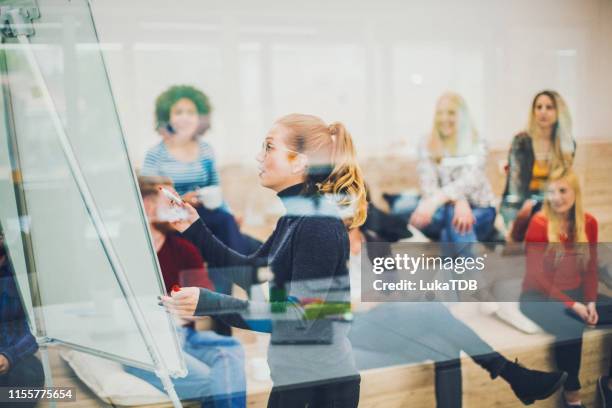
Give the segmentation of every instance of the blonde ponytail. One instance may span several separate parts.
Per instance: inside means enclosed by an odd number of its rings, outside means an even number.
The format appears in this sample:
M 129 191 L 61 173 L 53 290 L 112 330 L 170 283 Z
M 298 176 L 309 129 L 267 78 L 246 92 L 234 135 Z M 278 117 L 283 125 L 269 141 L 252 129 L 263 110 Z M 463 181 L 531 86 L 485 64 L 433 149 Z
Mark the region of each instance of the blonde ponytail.
M 317 190 L 322 194 L 330 194 L 334 196 L 340 206 L 352 210 L 349 219 L 345 220 L 349 228 L 357 228 L 365 222 L 367 214 L 366 189 L 361 170 L 356 159 L 356 154 L 351 135 L 342 123 L 334 122 L 328 126 L 323 120 L 313 115 L 291 114 L 281 118 L 276 122 L 287 128 L 290 132 L 286 143 L 291 149 L 306 155 L 312 165 L 306 176 L 306 183 L 315 185 Z M 326 170 L 321 174 L 321 168 Z
M 354 216 L 349 223 L 349 228 L 355 228 L 360 226 L 365 222 L 367 214 L 367 207 L 365 183 L 360 168 L 357 163 L 356 154 L 350 133 L 346 129 L 342 123 L 338 122 L 334 122 L 329 127 L 330 136 L 332 140 L 332 150 L 331 161 L 333 168 L 331 173 L 326 180 L 318 185 L 319 189 L 322 193 L 331 193 L 337 196 L 341 196 L 340 205 L 352 206 L 354 210 Z

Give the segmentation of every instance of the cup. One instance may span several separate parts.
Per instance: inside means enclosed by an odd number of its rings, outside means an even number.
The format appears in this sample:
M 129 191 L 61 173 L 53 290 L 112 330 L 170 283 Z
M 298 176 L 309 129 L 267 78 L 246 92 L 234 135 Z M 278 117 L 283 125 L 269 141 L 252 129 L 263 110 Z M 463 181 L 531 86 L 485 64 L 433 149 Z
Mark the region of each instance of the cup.
M 200 201 L 204 207 L 210 210 L 214 210 L 222 206 L 223 202 L 222 190 L 221 190 L 220 186 L 209 186 L 198 189 L 198 197 Z

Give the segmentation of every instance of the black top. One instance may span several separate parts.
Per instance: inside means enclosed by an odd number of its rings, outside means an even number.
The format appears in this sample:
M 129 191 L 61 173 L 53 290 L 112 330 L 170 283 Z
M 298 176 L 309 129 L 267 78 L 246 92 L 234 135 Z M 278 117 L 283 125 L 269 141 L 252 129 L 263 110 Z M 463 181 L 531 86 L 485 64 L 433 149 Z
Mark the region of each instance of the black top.
M 276 293 L 301 299 L 315 297 L 324 301 L 348 301 L 350 292 L 347 262 L 349 257 L 349 244 L 347 230 L 341 219 L 340 210 L 330 199 L 315 192 L 302 183 L 290 187 L 278 193 L 287 213 L 279 219 L 274 231 L 267 241 L 253 254 L 246 256 L 232 250 L 216 239 L 203 222 L 196 222 L 184 232 L 184 236 L 194 243 L 211 266 L 224 267 L 243 265 L 269 265 L 275 277 L 269 287 L 280 289 Z M 347 378 L 358 374 L 347 335 L 350 325 L 334 321 L 332 325 L 332 343 L 311 345 L 271 345 L 268 351 L 268 361 L 274 386 L 325 381 L 335 378 Z M 195 315 L 220 312 L 224 321 L 233 326 L 250 328 L 242 318 L 242 312 L 251 313 L 261 305 L 201 289 Z M 300 307 L 287 307 L 277 319 L 303 319 L 299 312 Z M 265 314 L 274 324 L 273 310 L 268 309 L 265 313 L 257 312 L 259 320 Z M 316 320 L 307 320 L 304 326 L 310 330 Z
M 524 201 L 529 198 L 534 192 L 530 191 L 529 186 L 533 176 L 533 167 L 535 160 L 535 155 L 532 138 L 527 132 L 522 132 L 514 136 L 508 156 L 508 169 L 506 179 L 506 183 L 502 197 L 501 208 L 513 208 L 518 209 L 522 206 Z M 573 145 L 570 152 L 574 158 L 576 149 L 576 142 L 572 139 Z M 553 138 L 557 137 L 556 129 Z
M 265 243 L 252 255 L 242 255 L 229 248 L 216 238 L 202 221 L 195 222 L 182 235 L 193 242 L 211 267 L 224 267 L 244 265 L 262 266 L 269 265 L 274 275 L 272 287 L 284 288 L 287 283 L 304 280 L 310 280 L 322 278 L 348 277 L 347 261 L 349 257 L 349 244 L 347 230 L 338 213 L 331 207 L 324 203 L 325 199 L 321 195 L 305 193 L 304 184 L 297 184 L 277 193 L 288 213 L 278 220 L 275 230 Z

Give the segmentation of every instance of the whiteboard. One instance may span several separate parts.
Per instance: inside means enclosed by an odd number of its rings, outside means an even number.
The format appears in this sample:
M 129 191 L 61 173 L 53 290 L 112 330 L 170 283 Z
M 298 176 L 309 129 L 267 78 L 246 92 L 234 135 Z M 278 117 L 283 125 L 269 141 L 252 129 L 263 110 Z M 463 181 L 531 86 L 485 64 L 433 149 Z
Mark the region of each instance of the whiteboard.
M 4 228 L 21 291 L 27 283 L 26 274 L 35 272 L 41 303 L 37 309 L 44 323 L 37 333 L 90 352 L 153 370 L 153 362 L 118 283 L 64 155 L 51 119 L 53 114 L 42 98 L 41 86 L 36 82 L 22 46 L 9 39 L 2 47 L 6 61 L 11 112 L 4 108 L 4 116 L 13 118 L 16 150 L 9 149 L 10 126 L 4 126 L 0 132 L 0 186 L 3 204 L 0 213 L 0 224 L 10 226 Z M 35 35 L 30 38 L 36 59 L 76 156 L 101 218 L 138 302 L 146 317 L 146 323 L 153 332 L 153 339 L 172 375 L 182 375 L 186 371 L 172 317 L 157 305 L 157 295 L 165 292 L 132 168 L 129 160 L 89 7 L 86 1 L 51 0 L 39 3 L 41 18 L 34 22 Z M 26 204 L 27 217 L 16 213 L 14 182 L 21 186 Z M 25 226 L 34 253 L 26 271 L 21 232 Z M 32 305 L 25 305 L 31 317 Z

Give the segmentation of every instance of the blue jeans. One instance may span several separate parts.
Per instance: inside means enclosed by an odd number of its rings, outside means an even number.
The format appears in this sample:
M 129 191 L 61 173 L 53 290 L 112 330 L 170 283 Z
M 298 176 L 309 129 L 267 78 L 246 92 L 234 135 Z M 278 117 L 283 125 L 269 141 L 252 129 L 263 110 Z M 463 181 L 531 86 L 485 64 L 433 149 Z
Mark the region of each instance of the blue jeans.
M 196 399 L 202 401 L 202 407 L 219 408 L 241 408 L 246 406 L 246 381 L 244 365 L 244 352 L 239 342 L 234 338 L 220 335 L 212 331 L 196 331 L 192 328 L 182 327 L 181 331 L 185 361 L 188 373 L 186 377 L 173 379 L 173 383 L 180 400 Z M 162 383 L 154 373 L 143 369 L 125 366 L 125 371 L 146 381 L 160 390 L 164 391 Z
M 422 230 L 429 237 L 436 237 L 442 242 L 468 243 L 472 243 L 484 240 L 489 236 L 493 230 L 496 211 L 494 207 L 472 207 L 472 211 L 475 221 L 471 229 L 465 233 L 461 233 L 454 227 L 452 223 L 454 215 L 454 204 L 446 204 L 438 208 L 432 217 L 431 223 Z
M 459 256 L 470 257 L 474 256 L 472 248 L 472 244 L 489 237 L 493 230 L 496 211 L 494 207 L 472 207 L 472 211 L 475 221 L 470 230 L 464 233 L 459 232 L 453 225 L 454 209 L 454 204 L 446 204 L 438 208 L 432 217 L 430 224 L 423 228 L 423 233 L 429 237 L 441 241 L 441 255 L 453 257 Z
M 438 208 L 432 217 L 431 223 L 422 230 L 427 237 L 433 240 L 445 242 L 474 242 L 486 240 L 493 231 L 496 212 L 495 207 L 471 207 L 476 221 L 472 229 L 465 234 L 460 234 L 452 225 L 452 221 L 454 214 L 454 204 L 446 204 Z M 390 209 L 391 213 L 401 217 L 408 221 L 420 202 L 420 197 L 416 195 L 404 193 L 397 198 Z

